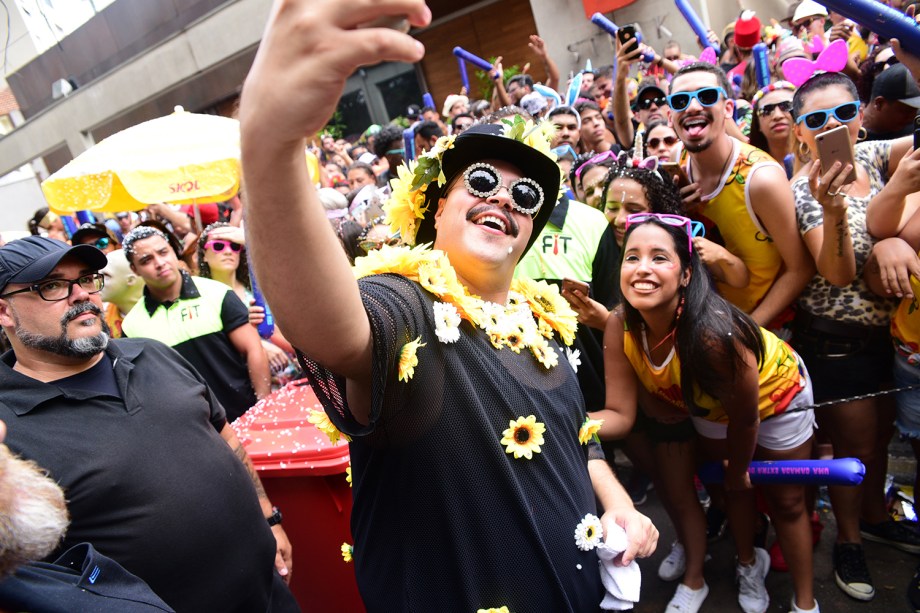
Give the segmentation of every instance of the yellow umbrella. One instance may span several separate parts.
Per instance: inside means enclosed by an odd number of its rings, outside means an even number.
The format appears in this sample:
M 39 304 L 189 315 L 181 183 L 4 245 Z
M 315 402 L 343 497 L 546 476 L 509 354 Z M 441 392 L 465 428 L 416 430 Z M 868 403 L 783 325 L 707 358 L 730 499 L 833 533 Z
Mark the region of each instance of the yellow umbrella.
M 189 113 L 177 106 L 174 113 L 133 126 L 115 134 L 94 145 L 44 181 L 41 186 L 50 208 L 60 214 L 70 214 L 77 211 L 113 212 L 139 210 L 156 203 L 190 204 L 228 200 L 239 191 L 240 171 L 239 121 L 219 116 Z

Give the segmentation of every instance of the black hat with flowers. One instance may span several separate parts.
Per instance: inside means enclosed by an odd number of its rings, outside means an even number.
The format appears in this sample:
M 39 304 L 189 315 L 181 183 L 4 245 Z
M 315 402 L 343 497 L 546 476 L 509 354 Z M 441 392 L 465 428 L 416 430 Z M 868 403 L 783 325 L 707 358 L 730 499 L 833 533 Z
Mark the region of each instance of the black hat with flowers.
M 543 191 L 543 203 L 533 220 L 533 229 L 525 250 L 527 251 L 548 221 L 559 197 L 562 175 L 550 146 L 554 126 L 548 122 L 537 125 L 518 116 L 498 124 L 474 125 L 456 137 L 441 137 L 432 149 L 421 156 L 417 162 L 402 165 L 397 169 L 398 177 L 391 182 L 392 190 L 390 199 L 384 207 L 387 222 L 394 231 L 400 231 L 404 243 L 410 245 L 432 242 L 436 236 L 434 217 L 440 198 L 446 197 L 446 187 L 472 164 L 486 160 L 497 160 L 509 163 L 519 169 L 521 175 L 536 182 Z

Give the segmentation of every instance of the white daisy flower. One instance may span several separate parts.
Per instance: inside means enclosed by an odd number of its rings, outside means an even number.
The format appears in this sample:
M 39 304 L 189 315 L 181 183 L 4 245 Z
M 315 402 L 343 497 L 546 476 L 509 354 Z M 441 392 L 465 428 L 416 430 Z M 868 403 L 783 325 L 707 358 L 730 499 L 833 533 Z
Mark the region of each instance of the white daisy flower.
M 461 318 L 456 308 L 451 304 L 440 302 L 434 302 L 433 307 L 435 319 L 435 333 L 441 343 L 453 343 L 459 340 L 460 336 L 459 326 L 461 322 Z
M 575 530 L 575 538 L 576 546 L 583 551 L 589 551 L 597 547 L 603 541 L 603 528 L 600 519 L 596 516 L 589 513 L 579 523 Z
M 577 373 L 578 369 L 581 364 L 580 354 L 580 350 L 567 348 L 565 350 L 566 356 L 573 370 Z

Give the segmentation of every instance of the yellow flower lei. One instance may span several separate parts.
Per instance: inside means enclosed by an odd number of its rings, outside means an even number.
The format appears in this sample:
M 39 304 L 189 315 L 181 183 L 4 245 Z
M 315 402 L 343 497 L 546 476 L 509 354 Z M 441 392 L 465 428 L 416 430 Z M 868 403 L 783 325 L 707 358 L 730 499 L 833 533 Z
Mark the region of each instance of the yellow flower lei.
M 414 245 L 420 222 L 429 210 L 425 205 L 425 192 L 430 182 L 437 181 L 438 186 L 444 186 L 447 181 L 442 169 L 443 153 L 453 148 L 456 135 L 440 137 L 432 148 L 419 156 L 418 160 L 411 161 L 397 168 L 397 177 L 390 181 L 391 191 L 390 197 L 384 205 L 385 223 L 389 225 L 392 232 L 400 232 L 402 242 L 407 245 Z M 504 137 L 519 141 L 541 152 L 552 160 L 557 159 L 550 145 L 555 133 L 555 126 L 550 122 L 544 122 L 538 125 L 519 116 L 503 120 Z M 564 183 L 560 182 L 560 194 L 564 189 Z
M 508 306 L 495 305 L 467 292 L 466 288 L 459 280 L 446 255 L 442 251 L 431 249 L 429 243 L 413 247 L 384 245 L 367 256 L 355 259 L 354 274 L 357 279 L 377 274 L 391 273 L 398 274 L 418 283 L 426 290 L 456 308 L 460 317 L 485 330 L 497 350 L 507 346 L 517 353 L 526 346 L 546 368 L 552 368 L 559 362 L 556 353 L 543 337 L 550 338 L 556 331 L 567 346 L 572 344 L 577 326 L 577 315 L 559 293 L 558 288 L 554 285 L 521 277 L 512 281 Z M 536 334 L 529 334 L 521 325 L 524 321 L 513 316 L 526 308 L 536 321 Z

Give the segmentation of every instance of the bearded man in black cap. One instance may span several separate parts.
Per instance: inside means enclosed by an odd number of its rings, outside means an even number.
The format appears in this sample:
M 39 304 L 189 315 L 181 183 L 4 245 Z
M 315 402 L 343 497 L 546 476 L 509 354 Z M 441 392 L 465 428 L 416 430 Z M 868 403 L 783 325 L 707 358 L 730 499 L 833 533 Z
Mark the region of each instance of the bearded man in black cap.
M 316 131 L 332 113 L 349 75 L 359 66 L 384 59 L 417 62 L 422 47 L 407 35 L 381 28 L 356 29 L 362 23 L 405 14 L 412 25 L 425 26 L 431 17 L 422 0 L 361 1 L 345 10 L 337 0 L 278 0 L 243 92 L 240 111 L 249 239 L 259 281 L 286 336 L 303 352 L 305 365 L 326 414 L 316 420 L 332 437 L 349 436 L 355 499 L 352 516 L 355 570 L 361 594 L 369 611 L 471 611 L 504 607 L 511 611 L 597 611 L 605 592 L 598 570 L 602 533 L 623 538 L 622 565 L 653 552 L 659 534 L 648 519 L 636 511 L 591 438 L 577 379 L 559 344 L 571 342 L 576 318 L 554 287 L 512 278 L 517 262 L 546 223 L 560 191 L 561 174 L 543 130 L 520 118 L 499 125 L 474 126 L 456 137 L 444 137 L 414 165 L 400 168 L 386 210 L 388 223 L 413 247 L 385 247 L 349 268 L 303 167 L 303 135 Z
M 220 406 L 196 370 L 164 344 L 144 339 L 111 339 L 103 319 L 100 295 L 107 256 L 93 245 L 70 245 L 50 238 L 32 236 L 0 246 L 0 323 L 13 348 L 0 358 L 0 417 L 8 426 L 6 445 L 15 453 L 42 466 L 66 493 L 71 522 L 60 548 L 64 549 L 85 541 L 144 581 L 176 611 L 297 611 L 297 605 L 272 564 L 287 576 L 290 566 L 290 544 L 248 458 Z

